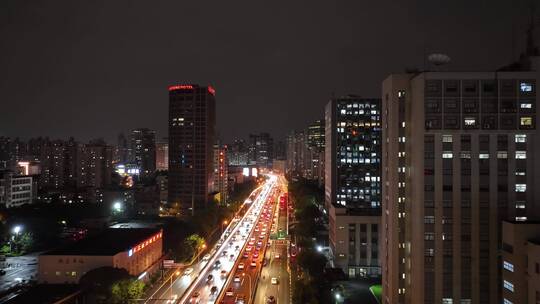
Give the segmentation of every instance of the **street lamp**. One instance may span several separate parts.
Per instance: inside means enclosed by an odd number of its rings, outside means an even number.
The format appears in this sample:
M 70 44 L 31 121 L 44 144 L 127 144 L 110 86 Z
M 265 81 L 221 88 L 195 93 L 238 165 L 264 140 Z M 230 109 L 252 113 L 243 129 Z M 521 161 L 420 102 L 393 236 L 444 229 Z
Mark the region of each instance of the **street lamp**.
M 122 206 L 121 202 L 115 202 L 113 205 L 113 210 L 116 212 L 121 212 L 122 210 Z
M 316 247 L 317 251 L 317 252 L 321 253 L 323 251 L 323 247 L 320 245 L 319 245 Z
M 225 227 L 228 223 L 228 221 L 226 220 L 224 220 L 221 227 L 222 228 L 221 231 L 222 236 L 224 231 L 224 225 Z
M 22 227 L 21 225 L 18 225 L 14 226 L 13 230 L 12 230 L 15 235 L 18 236 L 18 234 L 22 231 Z
M 246 276 L 248 277 L 249 287 L 249 299 L 253 298 L 252 297 L 252 290 L 251 277 L 250 275 Z M 245 277 L 246 273 L 244 273 L 246 272 L 242 273 L 242 276 Z M 249 300 L 248 301 L 249 303 Z

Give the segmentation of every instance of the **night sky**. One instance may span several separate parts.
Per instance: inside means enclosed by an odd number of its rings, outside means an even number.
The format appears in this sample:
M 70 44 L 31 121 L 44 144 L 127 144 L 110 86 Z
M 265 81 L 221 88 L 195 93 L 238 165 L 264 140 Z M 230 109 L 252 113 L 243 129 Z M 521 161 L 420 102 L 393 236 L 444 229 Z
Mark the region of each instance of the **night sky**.
M 508 63 L 524 48 L 524 34 L 529 17 L 528 0 L 482 0 L 304 1 L 294 0 L 252 1 L 147 1 L 1 0 L 0 5 L 0 135 L 25 138 L 42 135 L 60 138 L 71 136 L 84 140 L 102 137 L 115 144 L 118 133 L 141 127 L 156 129 L 160 137 L 167 135 L 168 85 L 178 83 L 211 84 L 216 88 L 218 133 L 226 142 L 256 132 L 268 131 L 279 140 L 292 129 L 304 128 L 309 122 L 323 117 L 324 106 L 332 95 L 352 93 L 367 97 L 379 97 L 381 82 L 390 72 L 401 72 L 408 67 L 424 68 L 424 53 L 445 52 L 453 59 L 447 69 L 492 70 Z

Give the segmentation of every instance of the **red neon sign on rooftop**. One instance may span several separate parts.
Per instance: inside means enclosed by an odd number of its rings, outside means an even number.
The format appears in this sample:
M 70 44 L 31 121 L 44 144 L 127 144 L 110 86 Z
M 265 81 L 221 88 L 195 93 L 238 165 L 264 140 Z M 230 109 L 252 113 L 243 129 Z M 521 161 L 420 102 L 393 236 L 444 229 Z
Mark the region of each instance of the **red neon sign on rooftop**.
M 208 86 L 208 92 L 213 95 L 215 95 L 215 90 L 212 86 Z
M 190 90 L 194 89 L 194 86 L 192 85 L 173 85 L 168 88 L 169 91 L 180 90 Z

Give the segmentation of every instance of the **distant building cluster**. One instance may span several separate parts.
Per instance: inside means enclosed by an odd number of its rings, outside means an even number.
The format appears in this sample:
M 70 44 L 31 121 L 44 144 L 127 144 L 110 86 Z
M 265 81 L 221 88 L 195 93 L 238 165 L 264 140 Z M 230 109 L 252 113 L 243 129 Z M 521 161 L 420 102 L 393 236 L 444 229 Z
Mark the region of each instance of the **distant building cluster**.
M 325 124 L 324 120 L 317 120 L 308 126 L 306 129 L 289 133 L 286 138 L 286 159 L 285 166 L 287 174 L 294 177 L 301 177 L 310 180 L 316 180 L 321 186 L 324 182 L 324 170 L 325 130 Z

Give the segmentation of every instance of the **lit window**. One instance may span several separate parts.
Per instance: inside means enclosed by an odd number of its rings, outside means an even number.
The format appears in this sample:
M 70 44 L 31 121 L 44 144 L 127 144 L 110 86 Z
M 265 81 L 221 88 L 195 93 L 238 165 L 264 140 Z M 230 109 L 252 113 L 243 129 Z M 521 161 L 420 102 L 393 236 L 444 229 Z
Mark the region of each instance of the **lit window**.
M 532 92 L 533 88 L 533 87 L 532 83 L 525 82 L 521 82 L 520 85 L 520 91 L 523 92 Z
M 526 151 L 516 151 L 515 154 L 516 152 L 515 157 L 517 159 L 525 159 L 527 158 L 526 153 Z
M 526 174 L 526 172 L 518 171 L 516 171 L 515 174 L 517 176 L 525 176 Z
M 471 158 L 471 154 L 470 151 L 462 151 L 460 154 L 460 158 L 465 159 L 469 159 Z
M 532 108 L 532 104 L 530 103 L 521 103 L 520 107 L 523 109 L 530 109 Z
M 453 299 L 451 298 L 443 298 L 442 300 L 442 304 L 453 304 Z
M 453 135 L 443 135 L 442 138 L 442 142 L 446 142 L 451 143 L 453 141 L 452 136 Z
M 503 300 L 503 304 L 512 304 L 514 303 L 509 300 L 505 298 Z
M 506 271 L 507 270 L 511 272 L 514 272 L 514 265 L 506 261 L 503 261 L 503 267 Z
M 516 184 L 515 187 L 515 192 L 526 192 L 527 185 L 525 184 Z
M 465 126 L 475 126 L 476 124 L 476 118 L 472 117 L 466 117 L 464 118 Z
M 405 91 L 403 90 L 399 90 L 398 93 L 398 98 L 403 98 L 405 95 Z
M 448 151 L 446 151 L 442 153 L 442 158 L 447 159 L 453 158 L 453 153 Z
M 527 135 L 523 134 L 516 134 L 515 137 L 515 142 L 518 143 L 525 143 L 527 139 Z
M 520 125 L 523 126 L 531 126 L 532 124 L 532 117 L 530 117 L 526 116 L 528 117 L 521 117 L 520 120 Z
M 527 217 L 515 217 L 515 220 L 518 221 L 527 221 Z
M 489 159 L 489 154 L 485 153 L 480 153 L 479 155 L 479 159 Z
M 500 159 L 507 159 L 507 151 L 498 151 L 497 154 L 497 158 Z
M 514 285 L 510 282 L 506 280 L 503 280 L 503 287 L 508 290 L 512 292 L 514 292 Z
M 404 129 L 405 127 L 405 122 L 402 122 L 401 124 Z
M 526 207 L 524 202 L 522 201 L 518 201 L 517 203 L 516 201 L 515 208 L 518 209 L 525 209 Z

